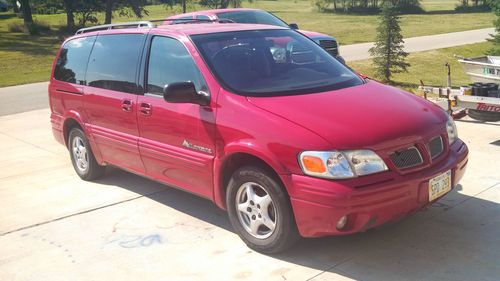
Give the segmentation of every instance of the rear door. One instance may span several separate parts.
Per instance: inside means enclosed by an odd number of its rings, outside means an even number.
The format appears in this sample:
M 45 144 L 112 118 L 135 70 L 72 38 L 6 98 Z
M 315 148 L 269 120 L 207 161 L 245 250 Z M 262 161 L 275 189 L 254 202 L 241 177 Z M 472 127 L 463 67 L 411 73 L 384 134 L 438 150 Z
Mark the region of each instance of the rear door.
M 215 135 L 215 111 L 213 107 L 186 103 L 168 103 L 164 101 L 162 92 L 165 85 L 175 82 L 181 82 L 192 81 L 198 91 L 210 94 L 206 82 L 195 63 L 191 55 L 181 42 L 173 38 L 161 36 L 153 36 L 150 40 L 149 55 L 145 62 L 146 76 L 145 81 L 146 93 L 139 97 L 138 104 L 139 108 L 138 118 L 140 133 L 139 146 L 143 162 L 149 176 L 186 189 L 202 196 L 211 198 L 213 189 L 213 161 L 215 153 L 214 139 Z
M 137 122 L 137 101 L 138 87 L 137 78 L 141 52 L 146 38 L 146 34 L 112 34 L 108 35 L 99 35 L 96 40 L 90 56 L 87 69 L 84 105 L 90 124 L 91 133 L 104 161 L 131 170 L 142 173 L 145 171 L 138 149 L 138 140 L 139 134 Z

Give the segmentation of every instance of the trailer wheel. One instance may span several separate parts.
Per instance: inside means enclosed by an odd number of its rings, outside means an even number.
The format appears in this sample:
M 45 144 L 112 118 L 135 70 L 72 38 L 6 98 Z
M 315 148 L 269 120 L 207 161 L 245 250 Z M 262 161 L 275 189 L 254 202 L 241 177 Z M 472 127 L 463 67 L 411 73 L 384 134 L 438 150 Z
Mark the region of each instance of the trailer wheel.
M 472 118 L 476 120 L 488 122 L 493 122 L 500 121 L 500 112 L 491 112 L 478 110 L 470 109 L 468 111 L 468 115 Z

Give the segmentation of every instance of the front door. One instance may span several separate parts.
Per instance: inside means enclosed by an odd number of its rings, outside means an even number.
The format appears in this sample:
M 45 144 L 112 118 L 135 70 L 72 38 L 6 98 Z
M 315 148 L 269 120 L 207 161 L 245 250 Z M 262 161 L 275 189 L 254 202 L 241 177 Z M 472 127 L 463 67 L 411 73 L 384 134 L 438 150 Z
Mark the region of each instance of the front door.
M 140 157 L 138 146 L 139 132 L 137 122 L 137 67 L 146 35 L 142 34 L 116 34 L 114 35 L 101 35 L 97 38 L 90 56 L 86 77 L 86 86 L 84 92 L 84 108 L 90 122 L 89 126 L 91 133 L 104 161 L 143 174 L 145 170 Z
M 176 39 L 160 36 L 153 36 L 151 40 L 149 58 L 146 64 L 147 75 L 145 83 L 146 87 L 146 93 L 138 98 L 138 120 L 140 132 L 139 147 L 144 165 L 148 175 L 162 181 L 188 190 L 205 197 L 211 198 L 213 187 L 213 161 L 215 154 L 214 138 L 215 134 L 215 113 L 210 106 L 201 106 L 194 104 L 167 103 L 163 98 L 163 87 L 169 83 L 190 81 L 194 82 L 197 90 L 209 94 L 206 83 L 187 49 Z

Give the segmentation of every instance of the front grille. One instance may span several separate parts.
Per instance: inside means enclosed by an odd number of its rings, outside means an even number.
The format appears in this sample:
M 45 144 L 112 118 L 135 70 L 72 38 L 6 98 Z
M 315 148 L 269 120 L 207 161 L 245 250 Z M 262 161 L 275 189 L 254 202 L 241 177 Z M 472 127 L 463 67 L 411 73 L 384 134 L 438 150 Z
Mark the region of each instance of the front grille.
M 336 41 L 334 40 L 319 40 L 319 42 L 320 46 L 333 56 L 338 56 L 339 52 L 338 51 L 338 46 Z
M 394 165 L 399 169 L 405 169 L 417 166 L 423 163 L 423 160 L 419 151 L 416 147 L 410 147 L 410 148 L 390 154 L 389 156 Z
M 438 156 L 442 153 L 444 148 L 443 145 L 442 137 L 441 136 L 437 136 L 430 140 L 427 146 L 432 159 L 436 158 Z
M 294 64 L 300 64 L 298 65 L 314 63 L 315 61 L 315 57 L 314 53 L 310 50 L 302 46 L 297 44 L 298 45 L 292 45 L 290 52 L 290 56 L 291 60 Z

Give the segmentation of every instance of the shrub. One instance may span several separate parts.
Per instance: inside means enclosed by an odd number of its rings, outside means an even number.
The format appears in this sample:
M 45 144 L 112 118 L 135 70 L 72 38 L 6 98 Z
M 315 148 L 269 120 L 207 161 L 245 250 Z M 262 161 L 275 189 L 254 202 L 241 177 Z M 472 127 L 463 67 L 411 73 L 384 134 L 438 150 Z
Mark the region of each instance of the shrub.
M 50 31 L 50 26 L 48 23 L 39 21 L 36 21 L 32 23 L 27 25 L 27 30 L 30 35 L 38 35 L 42 33 L 46 33 L 46 32 Z
M 8 24 L 8 31 L 12 33 L 23 33 L 24 31 L 24 24 L 21 22 L 12 22 Z
M 312 5 L 317 8 L 318 11 L 322 12 L 326 11 L 330 3 L 328 0 L 311 0 Z
M 480 5 L 474 6 L 460 5 L 455 7 L 455 11 L 457 12 L 464 13 L 471 13 L 486 12 L 490 12 L 492 9 L 490 5 Z
M 75 34 L 77 30 L 83 27 L 83 26 L 78 25 L 74 26 L 71 26 L 63 25 L 59 27 L 58 31 L 60 31 L 57 33 L 64 35 L 71 35 Z
M 38 35 L 42 33 L 45 33 L 50 31 L 50 26 L 47 22 L 36 21 L 30 24 L 28 24 L 25 28 L 25 26 L 23 22 L 13 22 L 8 24 L 8 31 L 14 33 L 28 33 L 31 35 Z

